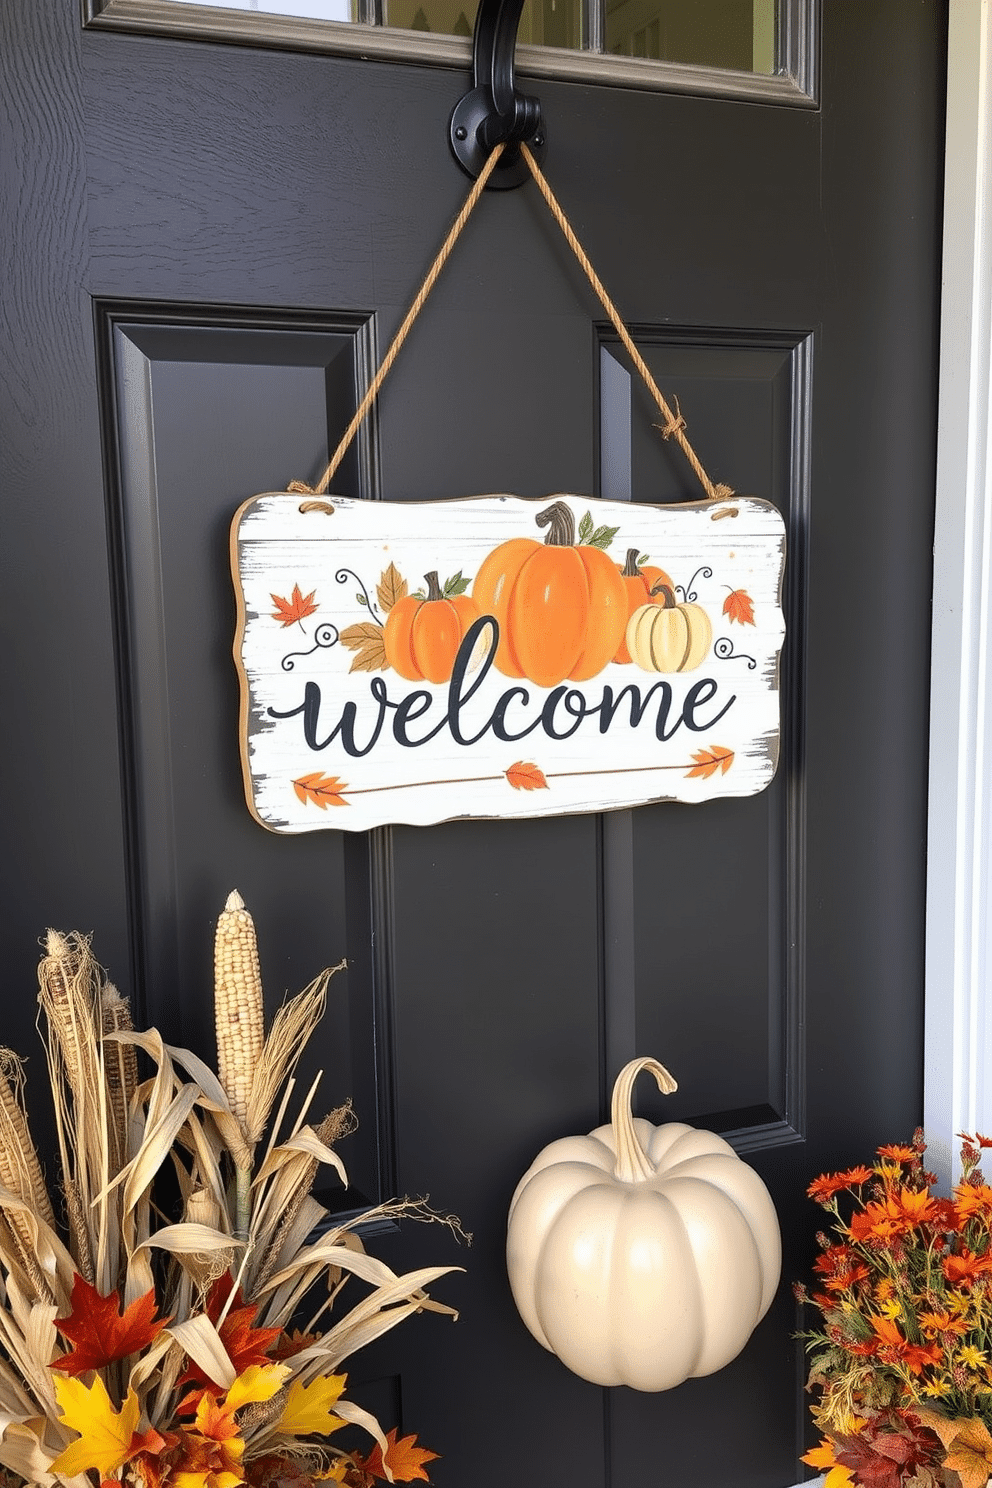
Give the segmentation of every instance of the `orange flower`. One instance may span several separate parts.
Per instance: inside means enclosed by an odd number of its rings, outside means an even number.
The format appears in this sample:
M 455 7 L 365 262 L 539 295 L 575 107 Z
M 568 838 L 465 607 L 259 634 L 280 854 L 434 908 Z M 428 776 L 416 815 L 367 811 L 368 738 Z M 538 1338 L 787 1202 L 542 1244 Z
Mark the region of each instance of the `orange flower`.
M 866 1204 L 864 1212 L 853 1214 L 848 1232 L 855 1241 L 862 1242 L 869 1238 L 885 1240 L 905 1233 L 919 1225 L 933 1221 L 938 1215 L 937 1201 L 932 1198 L 927 1188 L 916 1193 L 902 1186 L 898 1194 L 888 1194 L 883 1202 Z
M 914 1374 L 919 1375 L 927 1364 L 939 1364 L 942 1360 L 942 1352 L 937 1344 L 915 1345 L 906 1340 L 895 1323 L 889 1319 L 873 1315 L 868 1318 L 879 1341 L 878 1352 L 883 1361 L 894 1363 L 904 1362 Z
M 887 1144 L 877 1148 L 878 1157 L 893 1159 L 900 1162 L 911 1162 L 917 1158 L 917 1153 L 913 1147 L 900 1144 Z
M 925 1337 L 934 1338 L 940 1335 L 962 1336 L 968 1332 L 968 1325 L 961 1316 L 955 1317 L 946 1311 L 936 1312 L 930 1312 L 920 1311 L 918 1315 L 918 1321 Z
M 819 1202 L 824 1203 L 842 1190 L 859 1186 L 869 1180 L 873 1175 L 873 1170 L 863 1165 L 837 1173 L 821 1175 L 810 1184 L 807 1190 L 808 1196 Z
M 970 1283 L 983 1273 L 992 1271 L 992 1252 L 979 1256 L 963 1246 L 961 1252 L 945 1257 L 942 1262 L 942 1268 L 946 1279 L 953 1285 Z
M 992 1217 L 992 1187 L 984 1184 L 978 1185 L 963 1184 L 954 1189 L 954 1202 L 959 1217 L 964 1220 L 978 1216 L 986 1218 Z

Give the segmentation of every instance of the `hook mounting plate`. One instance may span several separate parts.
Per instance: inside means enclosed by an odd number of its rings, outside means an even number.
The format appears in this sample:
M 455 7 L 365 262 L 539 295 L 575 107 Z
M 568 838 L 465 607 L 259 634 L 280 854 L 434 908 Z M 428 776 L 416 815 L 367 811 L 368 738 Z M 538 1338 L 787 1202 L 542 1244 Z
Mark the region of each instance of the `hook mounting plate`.
M 468 91 L 457 103 L 450 118 L 449 135 L 452 150 L 461 167 L 473 178 L 478 177 L 491 151 L 479 135 L 493 112 L 492 94 L 487 86 L 477 86 Z M 487 189 L 512 189 L 524 183 L 531 173 L 514 142 L 510 142 L 488 181 Z M 546 150 L 546 132 L 539 116 L 536 129 L 531 138 L 525 139 L 538 163 L 542 163 Z

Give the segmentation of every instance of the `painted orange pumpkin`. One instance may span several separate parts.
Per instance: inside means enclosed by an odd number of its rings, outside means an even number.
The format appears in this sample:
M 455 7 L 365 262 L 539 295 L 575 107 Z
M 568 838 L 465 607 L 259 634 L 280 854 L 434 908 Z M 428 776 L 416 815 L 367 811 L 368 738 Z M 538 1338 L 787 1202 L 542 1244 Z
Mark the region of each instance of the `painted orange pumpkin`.
M 461 641 L 481 612 L 476 600 L 465 594 L 446 598 L 440 586 L 437 571 L 425 574 L 427 597 L 406 596 L 396 602 L 387 615 L 383 636 L 387 663 L 407 680 L 443 683 L 450 680 L 455 660 Z
M 628 620 L 638 608 L 649 603 L 665 605 L 664 587 L 674 591 L 673 581 L 666 572 L 655 566 L 638 567 L 638 549 L 630 548 L 627 552 L 626 563 L 620 571 L 626 588 L 628 605 Z M 624 635 L 614 658 L 617 663 L 627 664 L 633 661 Z
M 501 633 L 495 657 L 495 666 L 508 677 L 525 677 L 543 687 L 553 688 L 566 679 L 580 682 L 596 675 L 615 655 L 628 621 L 627 593 L 618 567 L 602 549 L 588 544 L 576 544 L 574 516 L 565 502 L 557 501 L 536 516 L 537 526 L 549 528 L 544 544 L 530 538 L 513 538 L 491 551 L 479 569 L 472 593 L 481 613 L 495 616 Z

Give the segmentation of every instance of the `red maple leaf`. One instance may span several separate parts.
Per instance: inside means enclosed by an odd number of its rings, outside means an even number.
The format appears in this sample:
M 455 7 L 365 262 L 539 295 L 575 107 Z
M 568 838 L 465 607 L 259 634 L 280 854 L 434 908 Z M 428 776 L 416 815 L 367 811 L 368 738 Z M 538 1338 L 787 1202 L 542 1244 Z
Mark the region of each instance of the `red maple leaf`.
M 719 769 L 726 775 L 735 757 L 734 751 L 719 746 L 713 746 L 708 749 L 704 749 L 693 753 L 693 758 L 697 763 L 686 772 L 686 778 L 696 777 L 709 778 Z
M 439 1454 L 417 1446 L 415 1433 L 397 1440 L 397 1428 L 391 1428 L 386 1437 L 387 1445 L 385 1460 L 396 1482 L 407 1482 L 418 1480 L 429 1481 L 423 1464 L 437 1458 Z M 366 1458 L 359 1458 L 359 1465 L 367 1473 L 386 1481 L 381 1448 L 377 1442 Z
M 329 806 L 345 806 L 349 804 L 344 798 L 342 793 L 347 790 L 347 785 L 337 777 L 325 777 L 319 770 L 293 781 L 293 788 L 299 800 L 304 804 L 311 803 L 325 810 Z
M 54 1320 L 59 1330 L 73 1344 L 73 1348 L 63 1357 L 52 1362 L 51 1367 L 68 1375 L 77 1376 L 144 1349 L 158 1336 L 168 1321 L 154 1318 L 157 1305 L 153 1288 L 121 1311 L 118 1291 L 104 1296 L 77 1273 L 73 1282 L 70 1316 Z
M 737 589 L 729 593 L 723 605 L 722 613 L 728 616 L 731 622 L 754 625 L 753 601 L 744 589 Z
M 318 605 L 314 602 L 315 590 L 304 596 L 301 591 L 299 584 L 295 584 L 292 591 L 291 599 L 287 600 L 273 593 L 270 596 L 277 608 L 270 617 L 279 621 L 285 627 L 298 622 L 317 611 Z
M 515 789 L 528 791 L 538 789 L 547 789 L 548 785 L 544 774 L 535 763 L 520 761 L 509 767 L 505 773 L 507 781 Z
M 239 1287 L 235 1292 L 231 1307 L 221 1323 L 217 1324 L 231 1291 L 232 1279 L 227 1275 L 214 1281 L 203 1309 L 215 1325 L 237 1375 L 252 1365 L 271 1363 L 269 1349 L 282 1332 L 281 1328 L 255 1328 L 253 1324 L 258 1312 L 258 1305 L 245 1303 Z M 187 1368 L 177 1381 L 177 1385 L 194 1383 L 213 1394 L 220 1393 L 223 1387 L 209 1379 L 193 1360 L 188 1360 Z M 180 1408 L 198 1400 L 200 1391 L 185 1398 Z

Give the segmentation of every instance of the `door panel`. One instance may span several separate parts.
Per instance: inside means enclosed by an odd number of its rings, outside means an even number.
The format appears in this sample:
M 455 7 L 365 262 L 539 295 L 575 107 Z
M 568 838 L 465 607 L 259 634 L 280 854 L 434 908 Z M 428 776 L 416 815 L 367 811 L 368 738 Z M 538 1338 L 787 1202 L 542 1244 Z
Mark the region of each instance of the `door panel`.
M 467 1267 L 440 1289 L 463 1316 L 418 1318 L 353 1361 L 355 1393 L 444 1454 L 431 1473 L 440 1488 L 490 1488 L 521 1472 L 547 1482 L 781 1487 L 798 1477 L 804 1407 L 789 1281 L 809 1265 L 804 1186 L 814 1171 L 861 1159 L 872 1142 L 908 1133 L 919 1117 L 928 612 L 934 447 L 937 211 L 944 11 L 940 4 L 825 8 L 823 112 L 546 83 L 550 179 L 713 477 L 778 503 L 789 527 L 781 767 L 769 792 L 751 799 L 594 816 L 277 838 L 251 822 L 241 792 L 227 524 L 243 498 L 318 473 L 467 188 L 445 148 L 447 116 L 466 80 L 448 71 L 82 31 L 53 0 L 13 8 L 9 124 L 22 178 L 11 217 L 14 327 L 6 370 L 8 524 L 3 592 L 13 641 L 3 759 L 11 906 L 0 930 L 12 987 L 32 986 L 35 941 L 48 922 L 94 930 L 98 952 L 164 1030 L 208 1052 L 211 922 L 235 882 L 256 913 L 271 1004 L 347 953 L 312 1065 L 324 1068 L 328 1103 L 353 1095 L 362 1125 L 342 1150 L 356 1186 L 334 1204 L 423 1191 L 476 1235 L 467 1251 L 435 1227 L 386 1228 L 369 1242 L 394 1265 L 450 1261 Z M 669 1100 L 637 1092 L 643 1114 L 725 1128 L 770 1184 L 786 1241 L 783 1288 L 744 1354 L 724 1371 L 660 1396 L 599 1390 L 573 1377 L 531 1340 L 513 1311 L 502 1260 L 506 1208 L 517 1179 L 544 1143 L 603 1120 L 613 1075 L 635 1051 L 670 1062 L 681 1087 Z M 334 489 L 387 500 L 563 491 L 677 502 L 699 494 L 599 317 L 590 291 L 534 191 L 484 197 Z M 33 1012 L 18 992 L 6 1008 L 6 1042 L 30 1050 Z

